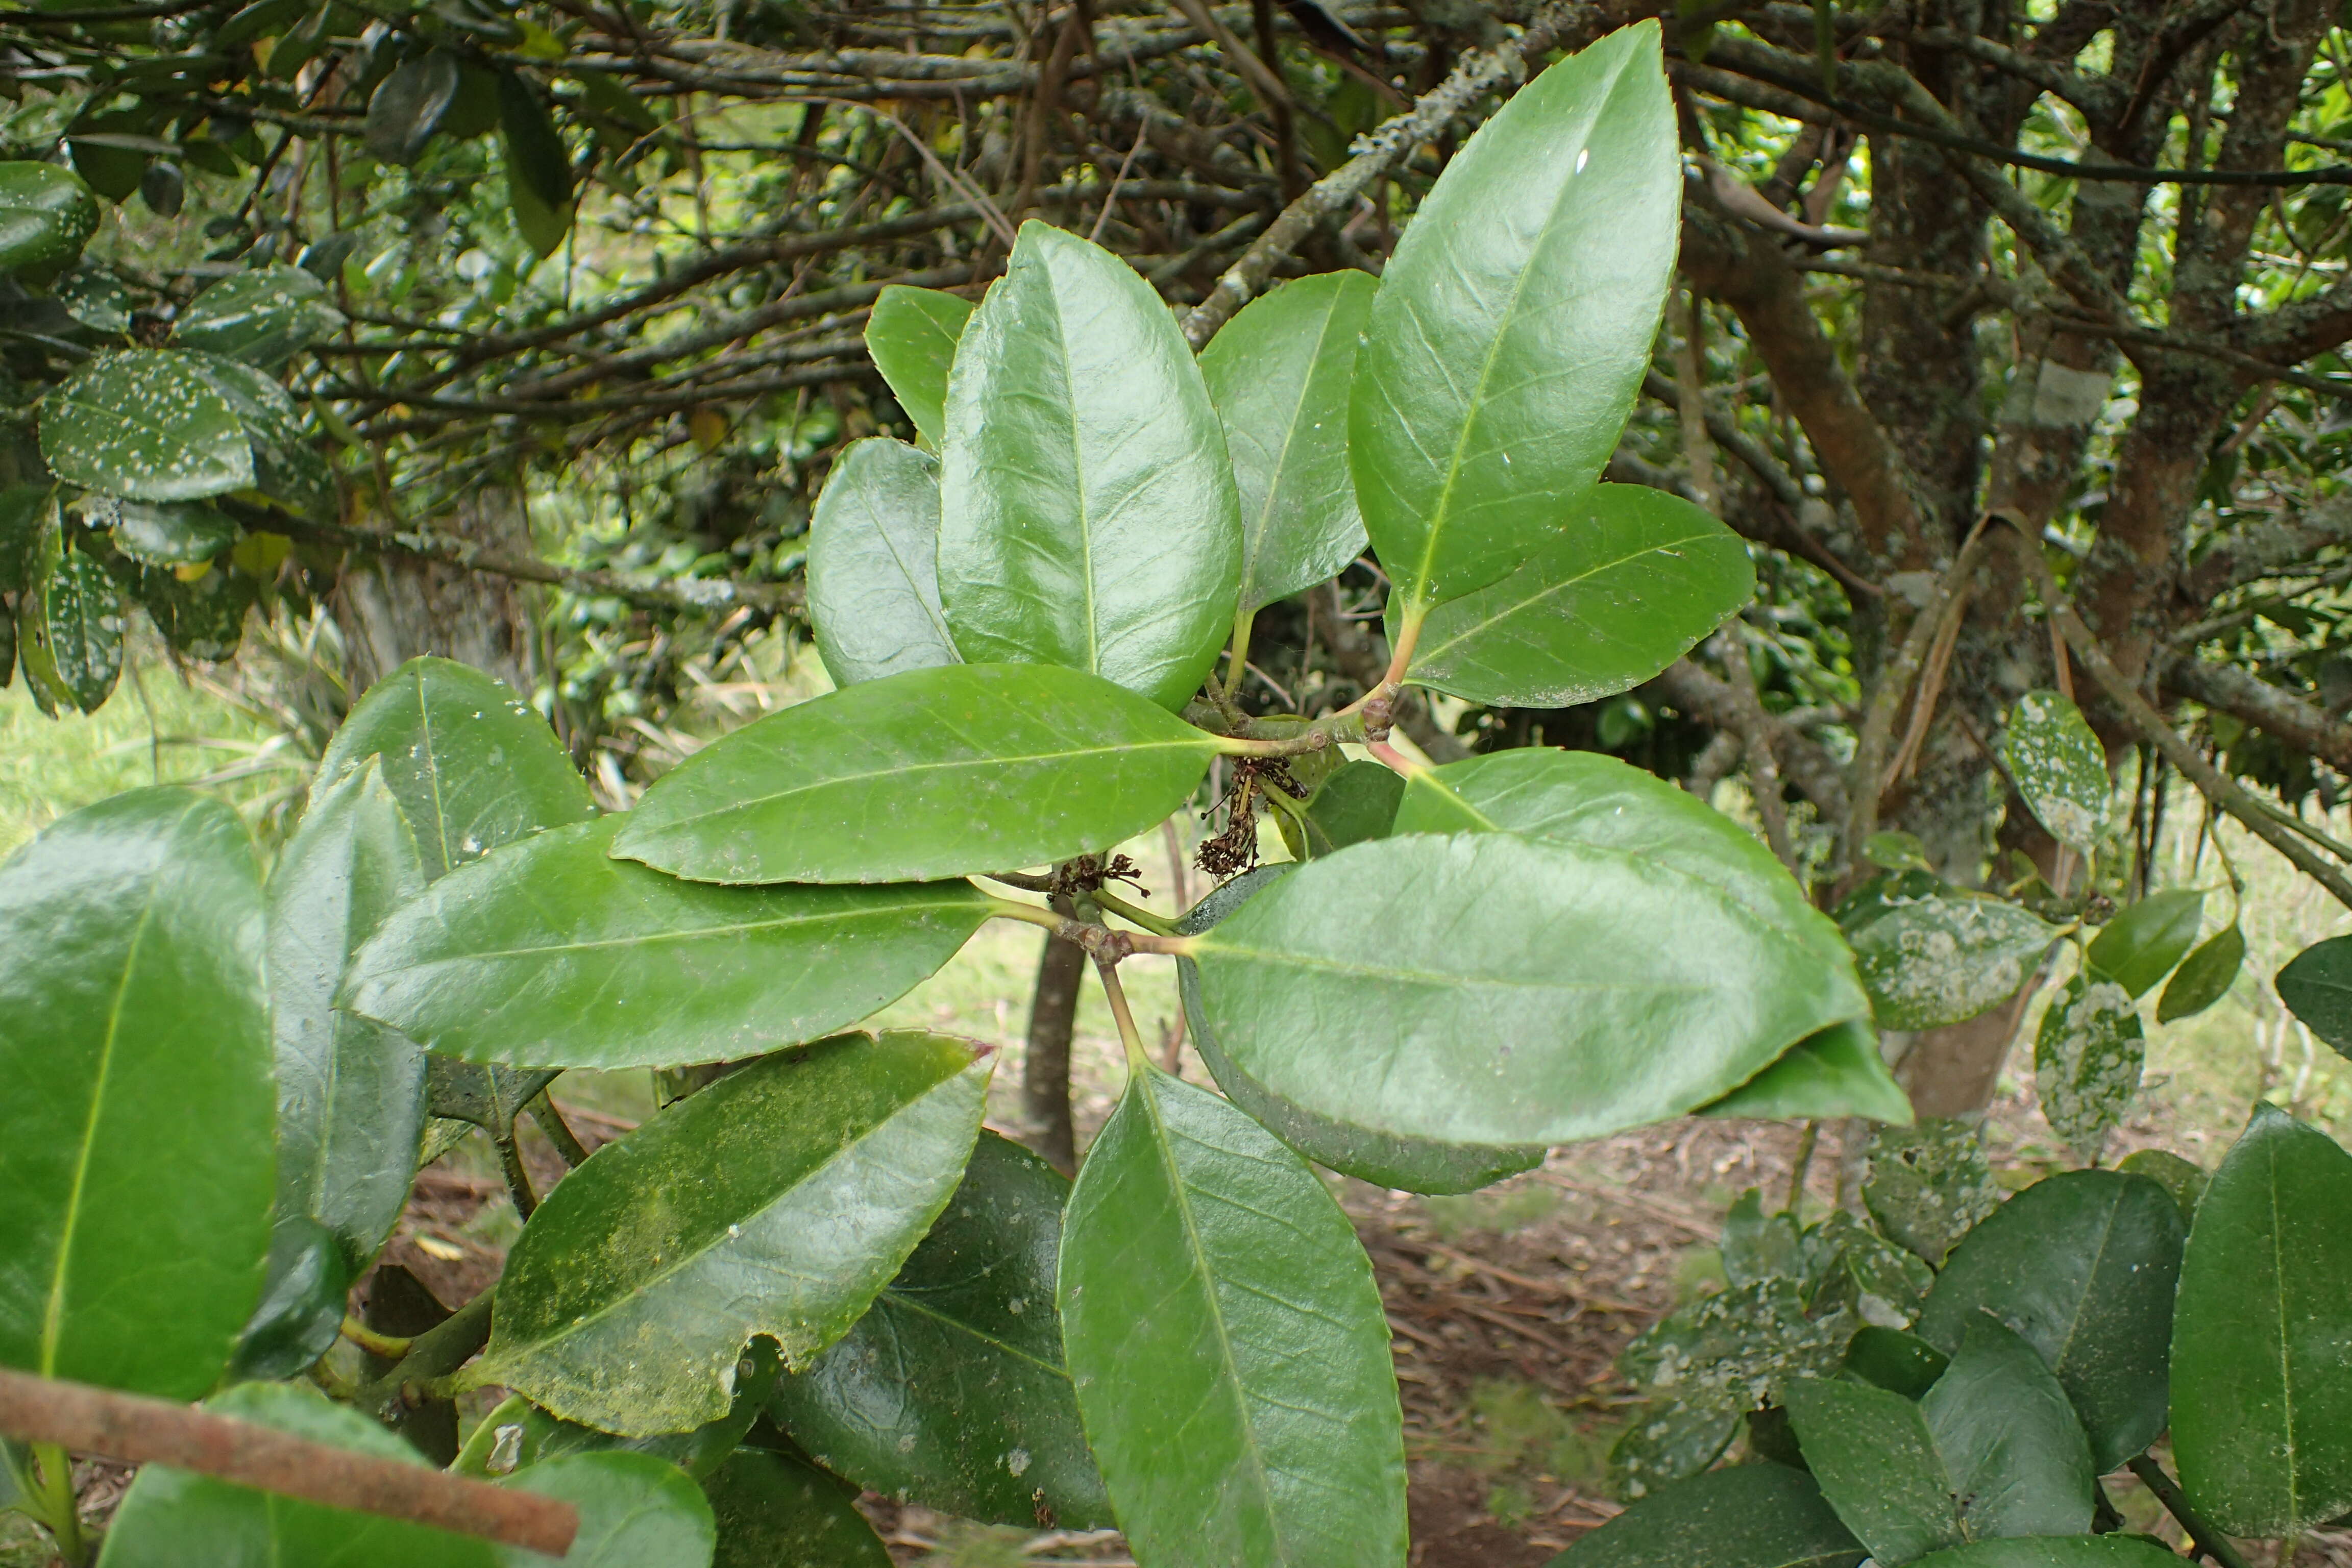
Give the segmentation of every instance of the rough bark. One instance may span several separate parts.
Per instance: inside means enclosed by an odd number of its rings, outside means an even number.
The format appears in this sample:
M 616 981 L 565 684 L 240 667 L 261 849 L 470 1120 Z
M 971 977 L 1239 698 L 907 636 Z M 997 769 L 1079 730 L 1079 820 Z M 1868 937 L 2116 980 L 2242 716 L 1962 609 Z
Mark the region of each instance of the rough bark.
M 338 585 L 334 605 L 346 637 L 353 696 L 402 663 L 423 654 L 445 657 L 492 673 L 529 700 L 540 679 L 535 591 L 528 584 L 436 562 L 386 554 L 352 564 Z M 437 530 L 489 549 L 523 556 L 536 555 L 520 491 L 509 484 L 488 485 L 467 495 Z
M 1030 1146 L 1064 1174 L 1075 1174 L 1076 1163 L 1071 1095 L 1071 1058 L 1078 992 L 1087 961 L 1084 950 L 1050 933 L 1045 938 L 1032 998 L 1023 1075 L 1024 1110 L 1032 1130 Z M 1067 900 L 1055 899 L 1054 907 L 1064 915 L 1071 914 Z

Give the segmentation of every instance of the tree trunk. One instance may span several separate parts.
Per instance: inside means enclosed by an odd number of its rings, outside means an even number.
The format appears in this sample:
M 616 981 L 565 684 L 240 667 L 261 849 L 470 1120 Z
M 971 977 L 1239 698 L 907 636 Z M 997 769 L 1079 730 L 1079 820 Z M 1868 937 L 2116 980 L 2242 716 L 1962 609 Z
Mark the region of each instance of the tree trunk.
M 1084 950 L 1048 933 L 1044 941 L 1028 1026 L 1023 1084 L 1024 1112 L 1033 1130 L 1032 1147 L 1058 1170 L 1069 1175 L 1076 1172 L 1075 1131 L 1070 1089 L 1072 1046 L 1079 987 L 1087 961 Z M 1066 900 L 1055 898 L 1053 906 L 1065 916 L 1071 912 Z
M 408 659 L 425 654 L 445 657 L 493 674 L 530 701 L 539 679 L 536 591 L 512 580 L 437 563 L 385 556 L 353 563 L 338 584 L 335 608 L 345 633 L 353 697 Z M 502 482 L 467 493 L 440 530 L 501 552 L 526 556 L 536 554 L 520 489 Z

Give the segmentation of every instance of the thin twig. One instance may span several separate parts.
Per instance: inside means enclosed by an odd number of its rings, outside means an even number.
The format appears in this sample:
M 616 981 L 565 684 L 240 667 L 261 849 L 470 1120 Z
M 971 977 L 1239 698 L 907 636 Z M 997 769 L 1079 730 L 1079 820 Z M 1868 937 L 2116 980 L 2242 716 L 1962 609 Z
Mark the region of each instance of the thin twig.
M 2251 1568 L 2247 1559 L 2191 1505 L 2174 1481 L 2151 1457 L 2144 1453 L 2128 1460 L 2126 1465 L 2189 1534 L 2197 1554 L 2210 1558 L 2222 1568 Z

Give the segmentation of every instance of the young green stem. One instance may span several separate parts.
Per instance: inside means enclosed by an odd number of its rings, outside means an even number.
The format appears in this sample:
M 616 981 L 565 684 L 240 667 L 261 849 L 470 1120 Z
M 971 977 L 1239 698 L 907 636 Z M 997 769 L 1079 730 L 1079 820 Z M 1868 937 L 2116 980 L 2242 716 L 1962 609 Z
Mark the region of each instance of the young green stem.
M 1397 751 L 1386 742 L 1370 743 L 1367 748 L 1373 757 L 1409 780 L 1417 774 L 1428 771 L 1424 765 Z
M 589 1157 L 589 1152 L 580 1141 L 554 1105 L 544 1088 L 525 1108 L 547 1136 L 569 1168 L 576 1168 Z
M 1147 931 L 1129 932 L 1064 916 L 1048 910 L 1007 900 L 991 899 L 989 917 L 1015 920 L 1041 927 L 1084 949 L 1098 961 L 1115 963 L 1136 952 L 1184 955 L 1193 952 L 1194 939 Z
M 1143 1071 L 1150 1066 L 1150 1058 L 1136 1025 L 1114 963 L 1097 958 L 1096 967 L 1122 1039 L 1130 1072 Z
M 60 1559 L 71 1568 L 81 1568 L 90 1558 L 90 1544 L 82 1532 L 72 1479 L 70 1458 L 61 1445 L 37 1442 L 32 1446 L 34 1477 L 39 1489 L 34 1517 L 49 1530 Z
M 1110 894 L 1107 889 L 1096 889 L 1090 896 L 1103 909 L 1143 928 L 1148 931 L 1164 936 L 1175 935 L 1173 921 Z
M 1428 607 L 1410 603 L 1402 611 L 1390 664 L 1383 678 L 1381 687 L 1392 689 L 1402 686 L 1428 613 Z
M 408 1354 L 414 1342 L 412 1339 L 383 1334 L 370 1328 L 359 1320 L 347 1314 L 342 1320 L 341 1330 L 341 1336 L 372 1354 L 387 1359 L 397 1360 Z
M 1236 614 L 1223 691 L 1225 706 L 1232 707 L 1247 673 L 1247 659 L 1253 634 L 1255 610 L 1242 607 Z
M 2246 1558 L 2189 1503 L 2177 1484 L 2150 1456 L 2144 1453 L 2130 1459 L 2126 1465 L 2188 1533 L 2198 1554 L 2208 1557 L 2222 1568 L 2251 1568 Z

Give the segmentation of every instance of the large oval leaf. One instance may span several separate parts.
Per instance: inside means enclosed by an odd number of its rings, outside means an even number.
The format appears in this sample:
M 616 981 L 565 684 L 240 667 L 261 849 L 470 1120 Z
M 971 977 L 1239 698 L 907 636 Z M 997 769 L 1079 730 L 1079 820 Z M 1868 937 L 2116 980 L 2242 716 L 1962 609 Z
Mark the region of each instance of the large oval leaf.
M 2085 1163 L 2096 1163 L 2110 1134 L 2138 1094 L 2145 1058 L 2145 1043 L 2140 1021 L 2123 986 L 2093 971 L 2074 976 L 2049 1005 L 2036 1032 L 2035 1075 L 2040 1106 L 2052 1127 Z
M 253 454 L 242 423 L 231 405 L 201 372 L 194 355 L 177 351 L 137 351 L 104 356 L 84 366 L 43 398 L 39 433 L 42 455 L 54 474 L 75 484 L 133 499 L 152 500 L 194 500 L 247 488 L 255 482 Z
M 566 1568 L 711 1568 L 716 1531 L 712 1506 L 696 1482 L 673 1464 L 649 1454 L 615 1450 L 572 1453 L 516 1471 L 506 1484 L 572 1503 L 579 1510 L 579 1531 L 571 1549 L 559 1560 L 519 1547 L 499 1548 L 500 1568 L 547 1568 L 559 1562 Z
M 2121 910 L 2101 929 L 2085 952 L 2089 966 L 2123 987 L 2135 1001 L 2158 984 L 2189 952 L 2201 929 L 2204 894 L 2194 889 L 2168 889 L 2151 894 Z
M 1947 1472 L 1963 1531 L 1970 1540 L 2088 1532 L 2093 1521 L 2096 1477 L 2085 1436 L 2061 1385 L 2032 1345 L 1996 1319 L 1980 1311 L 1969 1322 L 1948 1365 L 1919 1404 Z
M 221 355 L 196 352 L 186 356 L 194 369 L 236 412 L 252 449 L 255 486 L 262 499 L 294 515 L 314 521 L 334 521 L 341 513 L 333 471 L 318 450 L 286 390 L 257 368 Z
M 1366 539 L 1347 461 L 1348 398 L 1358 347 L 1379 281 L 1366 272 L 1349 270 L 1291 281 L 1247 304 L 1200 353 L 1199 366 L 1222 423 L 1233 464 L 1242 521 L 1243 561 L 1238 612 L 1244 614 L 1333 577 L 1363 550 Z
M 1805 1471 L 1762 1462 L 1691 1477 L 1644 1498 L 1552 1560 L 1549 1568 L 1853 1568 L 1869 1555 L 1825 1502 L 1814 1479 Z
M 2029 691 L 2012 708 L 2000 744 L 2001 758 L 2031 812 L 2055 838 L 2083 852 L 2092 849 L 2109 816 L 2112 792 L 2105 752 L 2074 702 L 2056 691 Z
M 613 852 L 677 876 L 723 883 L 914 881 L 1037 865 L 1115 845 L 1162 820 L 1189 796 L 1223 743 L 1105 680 L 1076 670 L 1033 665 L 972 665 L 915 670 L 828 695 L 769 716 L 715 742 L 655 784 L 618 835 Z
M 532 1217 L 507 1263 L 490 1344 L 474 1376 L 518 1390 L 558 1415 L 628 1436 L 686 1430 L 727 1414 L 740 1352 L 755 1334 L 775 1338 L 789 1365 L 803 1366 L 852 1325 L 892 1277 L 952 1194 L 978 1131 L 991 1064 L 961 1042 L 922 1034 L 845 1037 L 759 1060 L 664 1111 L 628 1138 L 605 1146 L 555 1189 Z
M 1900 1126 L 1915 1118 L 1908 1097 L 1888 1070 L 1875 1033 L 1865 1020 L 1848 1020 L 1801 1040 L 1752 1079 L 1697 1112 L 1706 1116 L 1775 1119 L 1863 1117 Z
M 988 898 L 965 882 L 866 887 L 723 887 L 679 880 L 608 853 L 625 818 L 612 817 L 548 832 L 459 869 L 394 917 L 354 963 L 343 1005 L 453 1058 L 515 1066 L 623 1068 L 737 1059 L 806 1042 L 863 1019 L 940 969 L 988 917 Z
M 2185 1232 L 2179 1207 L 2162 1187 L 2146 1178 L 2103 1171 L 2078 1171 L 2048 1177 L 2011 1199 L 1972 1229 L 1950 1255 L 1918 1318 L 1917 1334 L 1948 1354 L 1958 1352 L 1969 1323 L 1988 1310 L 2032 1343 L 2065 1389 L 2092 1444 L 2095 1467 L 2105 1474 L 2154 1441 L 2165 1426 L 2173 1308 Z
M 1972 1018 L 2012 995 L 2058 932 L 2025 909 L 2006 900 L 1950 888 L 1927 872 L 1906 872 L 1874 880 L 1849 897 L 1835 911 L 1882 1029 L 1924 1029 Z
M 2340 1053 L 2352 1058 L 2352 936 L 2338 936 L 2323 941 L 2304 950 L 2278 972 L 2274 982 L 2280 998 L 2312 1032 Z M 2242 955 L 2242 936 L 2238 946 Z
M 2264 1105 L 2215 1173 L 2198 1207 L 2184 1258 L 2172 1340 L 2171 1436 L 2186 1493 L 2220 1529 L 2242 1538 L 2288 1535 L 2352 1510 L 2352 1158 L 2325 1134 Z
M 1861 1382 L 1801 1381 L 1789 1387 L 1787 1406 L 1806 1462 L 1838 1517 L 1879 1563 L 1893 1568 L 1965 1541 L 1948 1477 L 1920 1405 L 1909 1398 Z
M 826 1467 L 873 1491 L 949 1514 L 1007 1524 L 1095 1528 L 1110 1523 L 1109 1507 L 1084 1436 L 1064 1356 L 1054 1292 L 1068 1182 L 1036 1156 L 992 1132 L 982 1132 L 957 1194 L 898 1274 L 850 1331 L 802 1373 L 782 1378 L 769 1406 L 793 1438 Z
M 222 279 L 201 291 L 174 322 L 173 341 L 183 347 L 219 354 L 266 370 L 276 370 L 297 353 L 324 339 L 342 325 L 343 316 L 326 300 L 324 282 L 300 268 L 278 262 Z
M 99 225 L 99 204 L 88 185 L 71 171 L 52 163 L 17 161 L 0 163 L 0 271 L 52 274 L 73 261 Z
M 1656 27 L 1646 22 L 1616 33 L 1547 69 L 1523 88 L 1455 154 L 1419 208 L 1384 273 L 1358 364 L 1350 410 L 1349 461 L 1370 536 L 1409 614 L 1486 586 L 1537 552 L 1583 500 L 1614 448 L 1652 352 L 1675 250 L 1682 177 Z
M 1744 542 L 1706 510 L 1669 492 L 1638 485 L 1600 485 L 1552 523 L 1559 531 L 1509 574 L 1432 611 L 1414 647 L 1406 678 L 1414 683 L 1477 702 L 1538 708 L 1568 707 L 1622 692 L 1657 675 L 1753 597 L 1754 574 Z
M 1087 1433 L 1122 1526 L 1140 1560 L 1176 1568 L 1246 1563 L 1274 1568 L 1370 1568 L 1405 1561 L 1405 1479 L 1401 1420 L 1383 1311 L 1369 1263 L 1345 1215 L 1305 1163 L 1228 1102 L 1139 1062 L 1119 1103 L 1090 1150 L 1070 1202 L 1059 1271 L 1066 1351 Z
M 2157 1014 L 2159 1023 L 2168 1023 L 2200 1014 L 2223 999 L 2234 983 L 2245 958 L 2246 945 L 2242 928 L 2234 921 L 2196 948 L 2184 959 L 2161 994 Z
M 856 1506 L 856 1489 L 784 1454 L 746 1447 L 730 1457 L 704 1483 L 719 1526 L 715 1568 L 891 1568 L 890 1553 Z
M 883 288 L 872 308 L 863 334 L 870 357 L 921 437 L 936 450 L 943 444 L 948 381 L 957 345 L 973 310 L 971 300 L 942 291 L 894 284 Z
M 170 1398 L 195 1398 L 219 1376 L 257 1296 L 268 1240 L 272 1182 L 270 1039 L 263 978 L 263 896 L 250 841 L 232 811 L 186 789 L 155 787 L 118 795 L 61 819 L 0 868 L 0 1364 Z
M 1123 260 L 1080 238 L 1032 221 L 1024 225 L 1004 277 L 992 287 L 961 336 L 947 395 L 939 570 L 947 617 L 964 657 L 977 662 L 1041 662 L 1090 671 L 1178 710 L 1196 692 L 1231 627 L 1240 574 L 1241 531 L 1230 459 L 1197 364 L 1164 304 Z
M 2112 1534 L 2000 1540 L 1979 1542 L 1920 1558 L 1916 1568 L 2176 1568 L 2180 1559 L 2160 1544 L 2137 1535 Z
M 124 618 L 121 598 L 114 580 L 100 562 L 80 550 L 57 550 L 59 536 L 52 532 L 43 568 L 26 595 L 31 634 L 26 644 L 28 666 L 39 669 L 43 682 L 85 713 L 93 712 L 110 697 L 120 677 L 123 658 Z
M 426 657 L 411 659 L 374 684 L 350 712 L 321 758 L 314 788 L 331 788 L 373 755 L 381 755 L 383 778 L 414 830 L 428 882 L 467 860 L 540 830 L 580 821 L 593 813 L 586 784 L 544 721 L 498 679 L 448 659 Z
M 937 460 L 901 442 L 873 437 L 851 445 L 827 479 L 811 524 L 807 574 L 809 612 L 825 668 L 839 687 L 961 660 L 940 608 L 937 560 L 940 510 Z
M 1998 1207 L 2003 1196 L 1992 1175 L 1979 1127 L 1969 1119 L 1926 1119 L 1910 1127 L 1882 1128 L 1874 1134 L 1865 1154 L 1863 1194 L 1867 1211 L 1885 1236 L 1938 1268 L 1960 1238 Z

